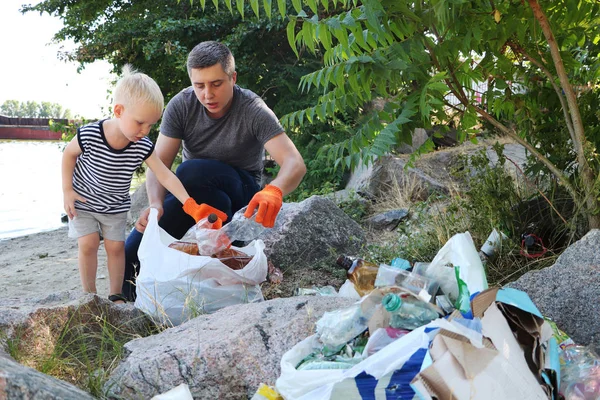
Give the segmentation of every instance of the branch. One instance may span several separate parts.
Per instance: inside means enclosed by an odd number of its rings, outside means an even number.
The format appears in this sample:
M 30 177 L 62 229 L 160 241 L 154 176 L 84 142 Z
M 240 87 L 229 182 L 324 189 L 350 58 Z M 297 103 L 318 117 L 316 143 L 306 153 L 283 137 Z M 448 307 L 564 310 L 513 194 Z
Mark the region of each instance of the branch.
M 502 132 L 506 134 L 517 142 L 522 145 L 547 167 L 557 178 L 562 186 L 566 189 L 573 198 L 575 203 L 579 204 L 579 195 L 566 176 L 549 160 L 542 154 L 531 144 L 523 139 L 513 130 L 508 128 L 498 121 L 483 109 L 475 105 L 471 106 L 486 120 Z
M 548 20 L 537 0 L 528 0 L 534 15 L 540 25 L 549 47 L 552 57 L 562 88 L 565 93 L 574 130 L 575 140 L 574 145 L 577 155 L 577 159 L 586 194 L 588 212 L 592 213 L 598 209 L 598 199 L 592 194 L 594 183 L 594 174 L 586 159 L 584 148 L 586 141 L 583 125 L 577 102 L 576 96 L 570 83 L 561 58 L 559 49 L 553 34 Z M 599 218 L 594 218 L 592 225 L 600 224 Z M 592 229 L 598 226 L 591 226 Z
M 521 54 L 525 58 L 538 67 L 544 74 L 546 76 L 553 87 L 560 101 L 566 123 L 571 139 L 574 143 L 576 140 L 575 133 L 569 112 L 568 105 L 565 98 L 562 93 L 561 90 L 554 80 L 554 78 L 549 70 L 545 66 L 542 62 L 536 59 L 527 53 L 519 44 L 509 41 L 508 44 L 514 52 Z

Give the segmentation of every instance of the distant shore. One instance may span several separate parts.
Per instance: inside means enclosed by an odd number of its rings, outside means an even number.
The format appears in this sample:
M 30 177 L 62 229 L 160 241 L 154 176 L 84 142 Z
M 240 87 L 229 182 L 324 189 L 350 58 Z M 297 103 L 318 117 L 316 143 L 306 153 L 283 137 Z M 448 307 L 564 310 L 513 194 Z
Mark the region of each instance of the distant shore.
M 66 226 L 61 228 L 20 237 L 0 240 L 0 298 L 38 298 L 64 290 L 77 290 L 81 288 L 77 259 L 77 245 L 76 240 L 68 238 Z M 106 267 L 106 256 L 102 244 L 99 251 L 97 280 L 96 284 L 99 295 L 105 298 L 108 294 L 108 273 Z

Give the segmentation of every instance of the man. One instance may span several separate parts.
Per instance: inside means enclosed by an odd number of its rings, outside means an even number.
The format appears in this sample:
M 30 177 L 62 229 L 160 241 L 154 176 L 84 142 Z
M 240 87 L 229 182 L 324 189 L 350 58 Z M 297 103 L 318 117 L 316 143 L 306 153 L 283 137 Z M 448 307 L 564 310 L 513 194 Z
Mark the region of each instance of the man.
M 169 169 L 183 144 L 182 163 L 175 172 L 192 198 L 201 205 L 206 216 L 215 211 L 223 211 L 229 219 L 237 211 L 247 205 L 246 217 L 257 211 L 256 221 L 267 227 L 272 227 L 282 204 L 282 197 L 293 191 L 299 184 L 306 172 L 304 161 L 293 143 L 285 133 L 276 116 L 257 95 L 236 85 L 235 61 L 229 49 L 221 43 L 210 41 L 198 44 L 188 55 L 187 68 L 192 85 L 179 93 L 167 104 L 156 145 L 156 153 Z M 183 211 L 180 202 L 160 185 L 153 173 L 149 170 L 146 183 L 150 207 L 142 212 L 126 242 L 126 268 L 123 294 L 132 301 L 135 297 L 135 287 L 130 283 L 135 277 L 135 268 L 138 264 L 137 251 L 148 220 L 149 208 L 157 208 L 160 220 L 159 225 L 173 237 L 181 238 L 194 223 L 193 219 Z M 259 185 L 265 148 L 281 168 L 275 179 L 261 191 Z M 218 220 L 217 226 L 226 221 Z

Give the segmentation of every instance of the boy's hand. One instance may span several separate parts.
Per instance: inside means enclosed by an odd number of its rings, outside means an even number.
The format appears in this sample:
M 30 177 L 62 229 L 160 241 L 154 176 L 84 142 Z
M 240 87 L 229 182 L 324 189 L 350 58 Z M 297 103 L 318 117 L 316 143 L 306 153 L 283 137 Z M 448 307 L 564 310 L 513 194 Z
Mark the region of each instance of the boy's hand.
M 189 215 L 193 217 L 197 224 L 201 219 L 208 217 L 211 213 L 217 214 L 217 221 L 213 223 L 213 229 L 220 229 L 224 221 L 226 221 L 228 217 L 227 214 L 215 208 L 203 203 L 199 205 L 197 203 L 194 199 L 190 197 L 185 202 L 183 206 L 183 210 Z
M 73 219 L 77 214 L 76 210 L 74 205 L 75 201 L 79 201 L 85 203 L 87 200 L 77 193 L 72 189 L 63 191 L 64 203 L 64 209 L 69 218 L 69 219 Z
M 264 189 L 255 194 L 251 201 L 249 203 L 246 211 L 244 215 L 246 218 L 250 218 L 253 214 L 255 209 L 259 208 L 256 216 L 256 222 L 260 223 L 267 228 L 271 228 L 273 227 L 278 213 L 282 205 L 283 193 L 279 187 L 272 185 L 266 185 Z

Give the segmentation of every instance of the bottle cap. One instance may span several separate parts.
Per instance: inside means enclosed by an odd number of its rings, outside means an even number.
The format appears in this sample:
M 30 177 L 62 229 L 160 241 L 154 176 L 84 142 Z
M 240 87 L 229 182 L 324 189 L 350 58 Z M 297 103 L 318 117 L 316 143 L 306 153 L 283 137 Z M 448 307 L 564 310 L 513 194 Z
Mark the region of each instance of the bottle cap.
M 336 262 L 339 265 L 347 270 L 349 270 L 352 266 L 353 262 L 351 258 L 347 256 L 343 255 L 342 255 L 340 256 L 339 256 Z
M 210 224 L 211 222 L 211 224 L 216 222 L 218 218 L 216 214 L 214 213 L 212 213 L 208 215 L 207 219 Z
M 383 307 L 389 312 L 391 312 L 395 311 L 401 307 L 402 303 L 402 299 L 397 294 L 393 293 L 388 293 L 383 297 L 382 302 Z

